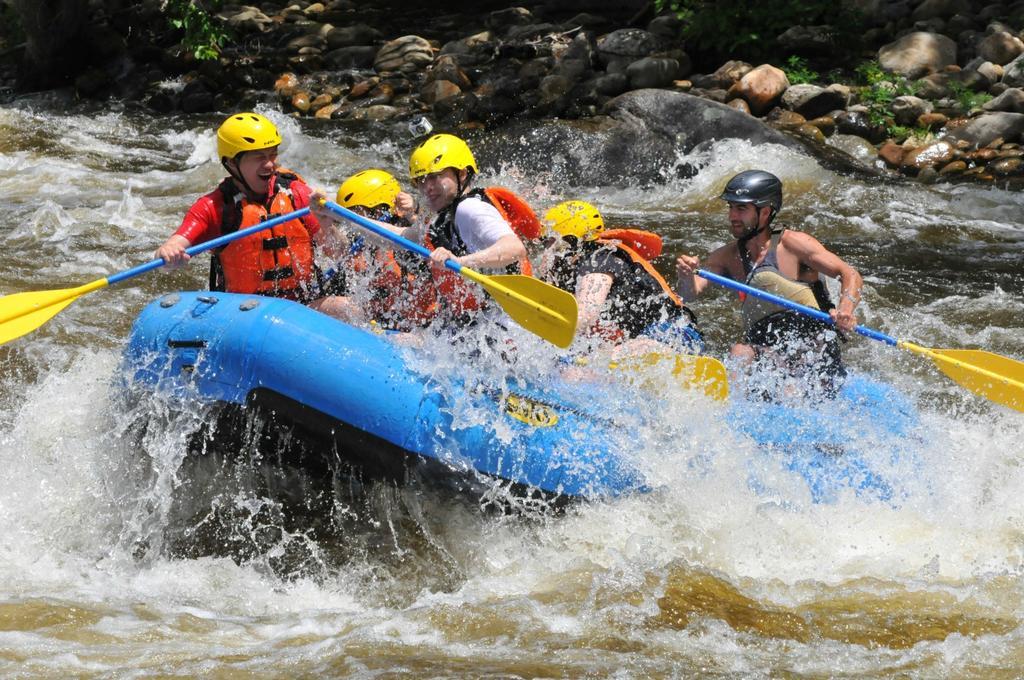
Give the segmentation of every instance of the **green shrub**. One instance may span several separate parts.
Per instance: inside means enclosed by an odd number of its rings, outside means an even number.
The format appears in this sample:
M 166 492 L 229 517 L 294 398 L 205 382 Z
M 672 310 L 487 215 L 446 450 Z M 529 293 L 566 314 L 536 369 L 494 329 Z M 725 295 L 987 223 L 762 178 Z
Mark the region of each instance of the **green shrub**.
M 808 67 L 806 59 L 793 55 L 788 58 L 783 69 L 791 85 L 813 83 L 820 80 L 819 74 Z
M 902 76 L 884 71 L 876 61 L 865 61 L 856 68 L 856 73 L 865 86 L 860 89 L 859 94 L 860 102 L 868 107 L 868 116 L 872 125 L 884 127 L 889 136 L 897 138 L 901 137 L 905 139 L 910 133 L 909 129 L 895 125 L 893 121 L 892 102 L 896 97 L 915 94 L 917 87 Z
M 163 8 L 170 26 L 183 31 L 182 45 L 199 60 L 215 59 L 219 56 L 221 46 L 228 40 L 229 36 L 222 23 L 211 15 L 223 5 L 222 0 L 208 0 L 201 6 L 197 0 L 165 0 Z
M 992 95 L 986 92 L 975 92 L 964 84 L 953 80 L 950 84 L 950 90 L 953 98 L 957 100 L 958 105 L 964 112 L 968 112 L 975 108 L 979 108 L 984 104 L 992 99 Z

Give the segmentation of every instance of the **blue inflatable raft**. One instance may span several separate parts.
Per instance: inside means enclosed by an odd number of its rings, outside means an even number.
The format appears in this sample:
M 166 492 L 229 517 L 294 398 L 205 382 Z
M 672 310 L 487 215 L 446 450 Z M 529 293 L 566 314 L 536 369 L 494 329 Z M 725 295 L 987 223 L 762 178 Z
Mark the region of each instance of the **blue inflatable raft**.
M 401 480 L 411 471 L 507 484 L 513 492 L 561 499 L 606 497 L 647 490 L 645 479 L 631 463 L 629 450 L 636 442 L 635 430 L 595 411 L 595 385 L 552 384 L 541 389 L 468 378 L 442 383 L 411 368 L 403 357 L 416 350 L 398 348 L 382 335 L 356 328 L 289 301 L 255 296 L 203 292 L 170 294 L 148 305 L 135 321 L 121 371 L 127 386 L 157 392 L 188 405 L 224 404 L 245 410 L 260 409 L 282 423 L 315 435 L 328 449 L 367 477 Z M 830 501 L 845 488 L 888 501 L 895 495 L 891 485 L 851 443 L 849 427 L 867 422 L 900 439 L 914 426 L 913 408 L 891 388 L 862 378 L 850 380 L 835 404 L 857 418 L 836 418 L 818 409 L 797 409 L 757 402 L 733 401 L 723 414 L 743 433 L 807 481 L 815 501 Z M 458 417 L 468 410 L 478 415 L 471 421 Z M 758 474 L 752 474 L 751 487 L 759 489 Z
M 474 473 L 511 483 L 516 489 L 565 498 L 611 496 L 644 488 L 643 480 L 616 456 L 615 434 L 609 420 L 562 401 L 554 402 L 545 392 L 507 388 L 502 385 L 460 383 L 458 392 L 410 369 L 402 358 L 402 352 L 383 336 L 342 323 L 299 304 L 279 299 L 221 293 L 178 293 L 149 304 L 136 319 L 125 354 L 123 375 L 133 387 L 146 386 L 185 403 L 219 403 L 261 408 L 287 424 L 295 423 L 333 445 L 340 456 L 370 476 L 401 480 L 413 465 L 429 472 Z M 460 410 L 473 409 L 493 414 L 486 425 L 457 422 L 456 401 Z

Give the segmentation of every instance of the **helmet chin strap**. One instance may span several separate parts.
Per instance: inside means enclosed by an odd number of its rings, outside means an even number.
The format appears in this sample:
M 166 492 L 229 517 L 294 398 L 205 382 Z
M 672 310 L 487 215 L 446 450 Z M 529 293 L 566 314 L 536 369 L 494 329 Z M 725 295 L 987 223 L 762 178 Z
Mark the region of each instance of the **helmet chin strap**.
M 222 158 L 222 165 L 232 178 L 238 182 L 240 182 L 249 196 L 254 197 L 262 196 L 262 194 L 258 194 L 243 177 L 240 171 L 238 172 L 233 171 L 229 165 L 227 160 Z M 238 160 L 244 152 L 237 154 L 234 159 L 237 167 Z
M 747 243 L 763 231 L 767 230 L 773 222 L 777 212 L 773 207 L 770 206 L 770 215 L 768 220 L 764 226 L 757 225 L 748 230 L 737 239 L 737 245 L 742 263 L 747 274 L 751 271 L 752 265 L 749 253 L 746 247 Z M 758 207 L 758 221 L 760 218 L 760 207 Z

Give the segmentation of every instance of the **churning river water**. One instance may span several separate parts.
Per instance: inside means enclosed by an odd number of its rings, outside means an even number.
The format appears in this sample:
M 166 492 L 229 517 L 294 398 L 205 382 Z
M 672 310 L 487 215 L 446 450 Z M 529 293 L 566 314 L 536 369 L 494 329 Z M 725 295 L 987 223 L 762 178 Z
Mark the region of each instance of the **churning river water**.
M 659 482 L 653 493 L 571 506 L 563 511 L 492 512 L 427 487 L 371 486 L 338 494 L 331 531 L 301 530 L 281 521 L 271 501 L 229 488 L 219 497 L 238 520 L 225 544 L 179 550 L 166 537 L 203 533 L 167 510 L 187 482 L 179 466 L 204 413 L 174 413 L 157 400 L 128 404 L 116 398 L 118 359 L 136 312 L 161 293 L 205 286 L 206 257 L 185 270 L 154 272 L 83 297 L 33 333 L 0 348 L 0 675 L 7 677 L 923 677 L 1020 678 L 1024 669 L 1024 416 L 981 400 L 943 377 L 923 358 L 859 337 L 846 347 L 849 365 L 904 392 L 920 410 L 924 444 L 896 471 L 904 492 L 898 504 L 847 494 L 830 503 L 811 503 L 796 479 L 786 503 L 765 499 L 749 487 L 747 474 L 759 450 L 727 428 L 722 412 L 681 399 L 657 401 L 667 431 L 637 431 L 641 463 Z M 716 198 L 729 176 L 756 166 L 783 178 L 787 201 L 780 219 L 809 231 L 861 270 L 866 280 L 862 323 L 930 347 L 975 347 L 1024 360 L 1024 195 L 988 186 L 869 181 L 837 175 L 790 150 L 724 141 L 679 160 L 701 170 L 689 179 L 667 167 L 661 184 L 562 185 L 549 159 L 522 159 L 510 137 L 503 157 L 480 158 L 489 181 L 512 187 L 542 210 L 562 199 L 581 198 L 599 205 L 609 223 L 655 229 L 666 237 L 666 254 L 656 265 L 669 274 L 677 252 L 705 253 L 728 237 L 723 206 Z M 65 113 L 58 103 L 39 98 L 0 106 L 0 294 L 77 286 L 147 261 L 193 200 L 220 181 L 214 138 L 218 117 L 155 117 L 145 113 L 100 110 Z M 412 139 L 405 129 L 315 127 L 269 111 L 286 138 L 281 161 L 328 190 L 359 169 L 380 165 L 402 178 Z M 722 356 L 740 328 L 732 297 L 718 291 L 696 307 L 713 353 Z M 637 403 L 611 403 L 603 409 L 633 411 Z

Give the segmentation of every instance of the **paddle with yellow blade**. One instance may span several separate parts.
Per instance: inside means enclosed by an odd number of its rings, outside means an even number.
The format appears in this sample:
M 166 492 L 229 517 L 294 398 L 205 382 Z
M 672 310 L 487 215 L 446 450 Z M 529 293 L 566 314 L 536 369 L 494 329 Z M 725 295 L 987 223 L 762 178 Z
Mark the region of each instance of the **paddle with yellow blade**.
M 163 259 L 158 258 L 144 264 L 106 278 L 99 279 L 74 288 L 18 293 L 0 297 L 0 345 L 29 333 L 42 325 L 80 297 L 95 290 L 126 280 L 161 267 L 166 263 Z M 185 252 L 191 256 L 222 246 L 233 241 L 309 214 L 308 207 L 260 223 L 251 227 L 234 232 L 188 248 Z
M 981 350 L 930 349 L 905 340 L 899 340 L 875 330 L 858 325 L 854 330 L 860 335 L 929 357 L 943 373 L 965 388 L 992 401 L 1024 413 L 1024 362 Z M 834 322 L 829 314 L 794 302 L 704 270 L 698 270 L 697 274 L 710 281 L 829 323 Z
M 447 268 L 480 285 L 491 295 L 511 318 L 527 330 L 559 347 L 567 347 L 572 341 L 576 328 L 578 310 L 576 300 L 572 294 L 530 276 L 518 275 L 485 275 L 463 266 L 449 258 L 444 264 Z M 329 209 L 349 221 L 426 258 L 430 258 L 430 251 L 424 247 L 389 231 L 373 221 L 328 200 L 322 203 Z

